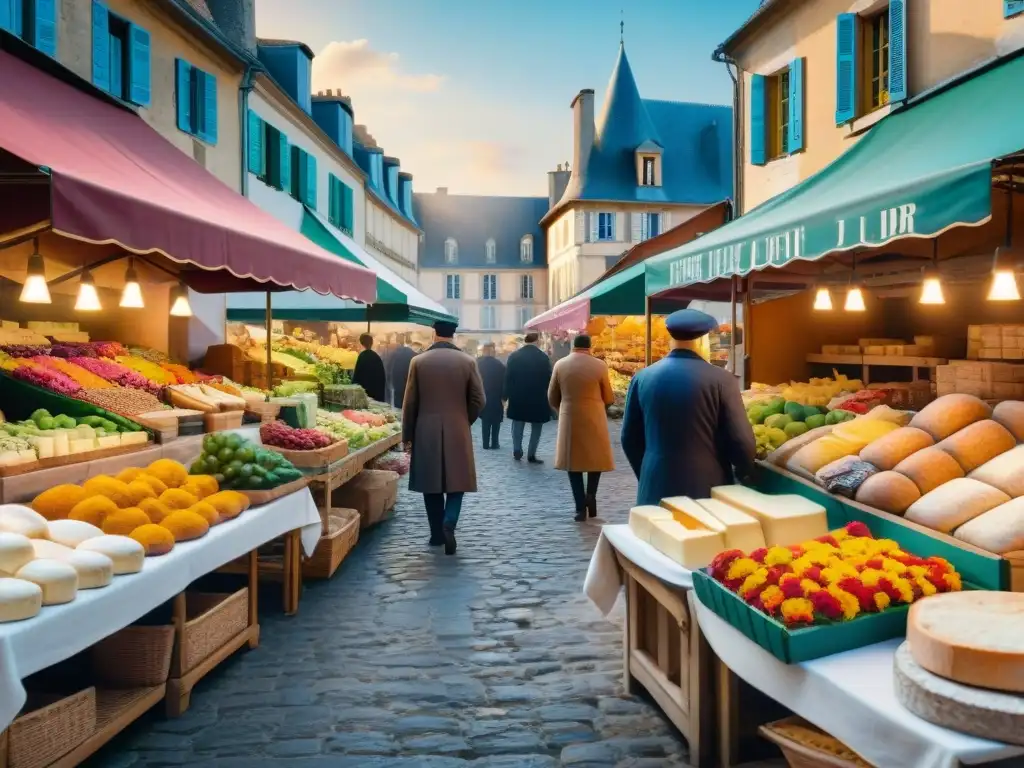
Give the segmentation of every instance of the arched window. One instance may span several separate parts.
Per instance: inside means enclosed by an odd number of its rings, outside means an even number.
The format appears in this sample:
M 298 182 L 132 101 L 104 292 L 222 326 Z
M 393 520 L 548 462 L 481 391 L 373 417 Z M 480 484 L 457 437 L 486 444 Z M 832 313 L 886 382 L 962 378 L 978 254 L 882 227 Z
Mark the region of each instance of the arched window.
M 485 263 L 492 264 L 496 263 L 496 243 L 494 239 L 490 237 L 485 244 Z
M 458 259 L 458 246 L 457 242 L 454 238 L 450 237 L 445 240 L 445 259 L 446 263 L 453 264 L 457 263 Z
M 526 235 L 521 238 L 520 245 L 520 257 L 522 263 L 533 263 L 533 235 Z

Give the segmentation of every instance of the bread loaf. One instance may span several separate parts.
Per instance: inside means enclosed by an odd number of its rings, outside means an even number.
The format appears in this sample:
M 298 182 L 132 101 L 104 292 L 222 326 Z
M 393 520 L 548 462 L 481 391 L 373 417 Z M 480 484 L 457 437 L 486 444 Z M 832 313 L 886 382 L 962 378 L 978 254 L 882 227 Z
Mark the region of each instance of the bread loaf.
M 1001 491 L 978 481 L 965 478 L 957 478 L 924 495 L 907 509 L 905 515 L 907 519 L 933 529 L 948 533 L 978 516 L 1010 500 L 1009 496 Z
M 903 515 L 907 509 L 921 497 L 920 491 L 914 482 L 902 474 L 892 471 L 887 471 L 878 473 L 867 478 L 858 489 L 854 499 L 858 502 L 892 514 Z
M 1013 498 L 1024 497 L 1024 444 L 1014 448 L 993 458 L 970 473 L 969 477 L 980 481 L 997 488 Z
M 995 457 L 1015 447 L 1016 442 L 1012 434 L 994 420 L 986 419 L 974 423 L 962 429 L 938 443 L 937 447 L 953 456 L 966 474 Z
M 934 446 L 917 452 L 900 462 L 893 470 L 907 477 L 915 483 L 922 494 L 926 494 L 939 487 L 955 479 L 964 477 L 964 473 L 959 463 L 949 454 Z
M 869 444 L 898 429 L 899 425 L 884 419 L 870 419 L 865 416 L 838 425 L 833 429 L 832 437 L 844 440 L 857 446 L 858 453 Z
M 869 444 L 860 453 L 860 458 L 881 470 L 892 470 L 902 461 L 917 452 L 934 445 L 934 440 L 928 433 L 920 429 L 912 427 L 903 427 L 892 431 Z
M 36 584 L 22 579 L 12 578 L 0 578 L 0 623 L 18 621 L 32 618 L 40 612 L 42 606 L 43 594 L 42 589 Z
M 1010 552 L 1024 550 L 1024 498 L 1017 498 L 993 508 L 962 525 L 953 533 L 956 538 L 974 546 L 1001 555 Z M 1024 636 L 1022 636 L 1022 646 L 1024 646 Z
M 1013 400 L 1007 400 L 996 405 L 993 411 L 992 418 L 1006 428 L 1015 438 L 1017 442 L 1024 442 L 1024 402 Z
M 992 410 L 985 402 L 971 395 L 957 393 L 946 395 L 935 400 L 919 412 L 910 422 L 910 426 L 922 429 L 927 432 L 937 441 L 942 440 L 976 421 L 990 418 Z

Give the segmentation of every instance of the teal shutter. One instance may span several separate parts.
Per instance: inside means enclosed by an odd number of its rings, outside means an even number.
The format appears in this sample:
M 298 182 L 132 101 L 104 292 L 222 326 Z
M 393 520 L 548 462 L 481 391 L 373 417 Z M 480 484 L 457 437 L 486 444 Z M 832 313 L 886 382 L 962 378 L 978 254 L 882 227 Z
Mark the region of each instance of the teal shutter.
M 0 28 L 9 32 L 15 35 L 20 35 L 22 26 L 21 21 L 21 5 L 20 0 L 0 0 Z
M 129 37 L 130 59 L 129 63 L 130 81 L 129 95 L 130 101 L 138 105 L 148 107 L 151 103 L 151 39 L 148 31 L 133 24 L 129 24 Z
M 317 208 L 317 164 L 316 157 L 310 154 L 305 154 L 306 169 L 304 191 L 304 203 L 315 211 Z
M 890 33 L 889 56 L 889 103 L 905 101 L 908 96 L 908 88 L 906 66 L 906 0 L 891 0 L 889 7 L 889 25 Z
M 766 164 L 767 158 L 766 146 L 767 132 L 766 114 L 767 100 L 767 92 L 765 76 L 755 74 L 751 76 L 750 97 L 750 164 L 761 166 Z
M 93 0 L 92 5 L 92 83 L 102 90 L 109 92 L 111 88 L 109 17 L 107 7 L 97 0 Z
M 109 92 L 118 98 L 124 98 L 124 84 L 123 80 L 124 72 L 124 62 L 123 55 L 124 51 L 122 41 L 112 33 L 109 37 L 110 69 L 110 85 Z
M 857 30 L 858 18 L 856 14 L 840 14 L 837 18 L 837 73 L 835 122 L 839 126 L 856 118 L 857 77 Z
M 217 144 L 218 138 L 217 82 L 215 75 L 197 70 L 194 75 L 201 78 L 203 83 L 202 95 L 203 127 L 200 137 L 208 143 L 213 145 Z
M 346 184 L 339 182 L 341 187 L 342 193 L 341 228 L 346 230 L 350 233 L 354 231 L 353 198 L 353 190 Z
M 1004 0 L 1004 17 L 1009 18 L 1021 13 L 1024 13 L 1024 0 Z
M 340 181 L 335 175 L 329 173 L 329 190 L 328 213 L 328 218 L 331 224 L 340 228 L 341 218 L 341 204 Z
M 804 93 L 804 58 L 797 58 L 790 64 L 789 81 L 789 130 L 787 151 L 791 153 L 800 151 L 804 149 L 804 107 L 803 103 Z
M 34 31 L 35 39 L 33 44 L 37 49 L 51 57 L 56 57 L 57 49 L 56 8 L 55 0 L 35 0 L 34 7 Z M 16 6 L 20 5 L 18 0 L 13 0 Z
M 290 149 L 291 159 L 290 174 L 287 180 L 288 186 L 288 190 L 295 199 L 301 202 L 304 197 L 304 180 L 306 172 L 306 165 L 304 159 L 304 153 L 302 149 L 293 145 Z
M 263 122 L 251 108 L 248 112 L 247 132 L 248 140 L 248 167 L 249 171 L 259 176 L 265 173 L 265 163 L 263 143 Z
M 175 64 L 176 79 L 175 84 L 175 90 L 177 121 L 177 127 L 187 133 L 192 133 L 191 116 L 191 85 L 192 67 L 188 62 L 182 59 L 176 59 Z
M 283 133 L 279 133 L 279 169 L 278 188 L 283 191 L 290 192 L 292 188 L 291 153 L 291 148 L 288 143 L 287 136 Z

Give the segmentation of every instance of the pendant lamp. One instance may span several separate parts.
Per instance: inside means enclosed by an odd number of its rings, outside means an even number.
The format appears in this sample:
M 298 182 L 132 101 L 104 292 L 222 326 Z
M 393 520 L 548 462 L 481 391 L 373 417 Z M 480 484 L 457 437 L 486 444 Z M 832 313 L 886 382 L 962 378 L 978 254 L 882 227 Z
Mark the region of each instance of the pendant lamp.
M 172 290 L 171 299 L 172 303 L 170 311 L 170 315 L 176 317 L 192 317 L 192 312 L 188 297 L 188 290 L 184 283 L 180 283 L 177 287 Z
M 51 299 L 45 276 L 45 268 L 43 258 L 38 249 L 38 239 L 33 239 L 33 251 L 28 260 L 27 277 L 18 300 L 25 303 L 40 304 L 51 304 Z
M 816 289 L 813 307 L 814 311 L 831 311 L 833 308 L 831 294 L 828 288 L 824 286 L 818 286 Z
M 128 268 L 125 275 L 125 282 L 120 303 L 120 307 L 125 308 L 144 308 L 144 303 L 138 278 L 134 266 L 134 259 L 130 259 Z
M 988 301 L 1017 301 L 1021 299 L 1016 277 L 1016 271 L 1020 260 L 1012 248 L 1013 210 L 1013 193 L 1010 189 L 1007 193 L 1007 221 L 1005 239 L 1005 247 L 997 248 L 994 256 L 992 281 L 988 295 Z
M 938 268 L 938 244 L 937 240 L 933 240 L 933 264 L 924 272 L 921 295 L 918 302 L 923 305 L 945 305 L 945 299 Z
M 100 311 L 102 308 L 94 282 L 93 277 L 87 268 L 81 273 L 79 290 L 74 308 L 77 311 Z

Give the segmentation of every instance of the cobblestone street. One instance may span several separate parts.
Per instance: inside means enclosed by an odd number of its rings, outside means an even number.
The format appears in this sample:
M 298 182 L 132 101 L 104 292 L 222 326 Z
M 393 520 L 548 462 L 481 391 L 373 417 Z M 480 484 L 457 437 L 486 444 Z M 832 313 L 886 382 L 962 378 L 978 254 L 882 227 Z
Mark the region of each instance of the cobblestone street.
M 403 490 L 394 520 L 368 532 L 331 582 L 307 584 L 298 616 L 289 619 L 269 610 L 262 618 L 261 648 L 235 657 L 201 683 L 192 698 L 192 709 L 178 720 L 147 717 L 98 756 L 92 764 L 105 767 L 178 765 L 250 768 L 317 765 L 361 768 L 458 767 L 518 768 L 686 765 L 686 744 L 650 704 L 623 694 L 621 675 L 621 602 L 610 620 L 604 620 L 582 594 L 582 582 L 599 528 L 575 523 L 566 475 L 551 468 L 556 425 L 547 425 L 539 454 L 545 465 L 512 462 L 508 421 L 502 424 L 502 451 L 481 451 L 479 429 L 474 430 L 481 493 L 468 496 L 459 529 L 459 554 L 454 558 L 426 546 L 427 530 L 420 497 Z M 620 452 L 617 471 L 602 478 L 598 514 L 607 521 L 623 521 L 635 494 L 635 482 Z M 612 424 L 614 444 L 618 443 L 618 424 Z

